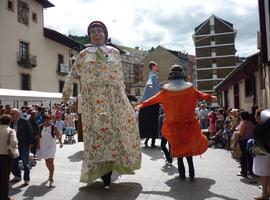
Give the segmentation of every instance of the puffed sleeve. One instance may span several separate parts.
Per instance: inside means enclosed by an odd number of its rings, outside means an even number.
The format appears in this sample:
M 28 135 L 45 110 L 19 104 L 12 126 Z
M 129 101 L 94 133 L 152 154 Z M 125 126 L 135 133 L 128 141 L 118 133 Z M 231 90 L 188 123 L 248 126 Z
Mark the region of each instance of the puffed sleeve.
M 161 90 L 161 91 L 157 93 L 157 94 L 150 98 L 145 101 L 144 101 L 140 104 L 142 104 L 142 107 L 141 108 L 149 106 L 155 104 L 159 104 L 157 103 L 162 104 L 164 101 L 163 94 L 163 90 Z
M 84 63 L 85 54 L 84 52 L 80 52 L 75 61 L 71 69 L 71 70 L 67 76 L 62 92 L 63 96 L 63 99 L 67 100 L 72 94 L 73 90 L 73 83 L 75 82 L 75 78 L 79 75 L 81 75 L 81 69 Z
M 210 101 L 212 100 L 212 95 L 205 93 L 201 92 L 194 88 L 197 96 L 197 99 L 201 100 L 205 100 Z
M 147 83 L 147 85 L 156 85 L 154 86 L 159 85 L 157 75 L 151 75 Z

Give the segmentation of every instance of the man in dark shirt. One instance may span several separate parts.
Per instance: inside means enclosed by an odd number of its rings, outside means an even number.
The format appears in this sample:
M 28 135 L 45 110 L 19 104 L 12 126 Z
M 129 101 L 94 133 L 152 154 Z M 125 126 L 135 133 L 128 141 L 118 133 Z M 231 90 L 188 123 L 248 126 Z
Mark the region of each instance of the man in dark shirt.
M 32 129 L 30 124 L 28 120 L 25 119 L 20 117 L 20 113 L 18 109 L 17 108 L 13 108 L 10 112 L 11 118 L 11 122 L 10 126 L 16 131 L 16 136 L 17 134 L 19 153 L 20 153 L 20 157 L 23 163 L 24 173 L 24 178 L 23 176 L 24 181 L 24 185 L 29 185 L 30 177 L 29 156 L 30 150 L 32 147 L 34 143 L 34 137 Z M 13 159 L 12 173 L 15 177 L 10 181 L 14 182 L 18 182 L 21 181 L 21 170 L 19 166 L 19 158 L 17 158 Z

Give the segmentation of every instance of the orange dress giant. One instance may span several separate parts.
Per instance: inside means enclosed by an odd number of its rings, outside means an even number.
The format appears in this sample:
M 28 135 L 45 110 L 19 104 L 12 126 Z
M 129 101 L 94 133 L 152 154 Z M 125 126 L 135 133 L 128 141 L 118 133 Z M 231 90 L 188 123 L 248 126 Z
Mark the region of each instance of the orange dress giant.
M 201 132 L 198 120 L 195 117 L 195 107 L 198 100 L 206 100 L 210 101 L 212 97 L 211 95 L 201 92 L 197 90 L 192 86 L 185 89 L 178 91 L 172 91 L 164 89 L 152 97 L 142 103 L 142 107 L 144 107 L 158 103 L 163 104 L 165 115 L 165 117 L 161 131 L 163 135 L 168 141 L 171 146 L 171 153 L 172 157 L 186 157 L 191 156 L 200 155 L 206 151 L 208 147 L 208 143 L 207 139 Z

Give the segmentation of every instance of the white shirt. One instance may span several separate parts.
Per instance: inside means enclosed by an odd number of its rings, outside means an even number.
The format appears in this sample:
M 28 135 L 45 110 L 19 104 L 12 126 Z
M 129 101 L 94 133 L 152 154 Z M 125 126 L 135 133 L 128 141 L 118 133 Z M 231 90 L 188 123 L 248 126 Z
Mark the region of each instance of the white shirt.
M 207 109 L 206 108 L 204 109 L 200 109 L 199 111 L 199 115 L 198 115 L 200 120 L 208 119 L 208 115 L 209 113 Z

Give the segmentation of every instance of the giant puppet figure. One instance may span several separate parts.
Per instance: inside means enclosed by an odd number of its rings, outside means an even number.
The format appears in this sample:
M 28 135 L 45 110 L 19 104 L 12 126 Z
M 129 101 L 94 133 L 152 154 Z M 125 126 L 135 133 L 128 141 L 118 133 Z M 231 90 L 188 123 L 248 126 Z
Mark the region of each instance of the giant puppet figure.
M 171 146 L 171 156 L 179 158 L 178 161 L 180 177 L 185 178 L 183 173 L 184 169 L 182 169 L 183 166 L 181 162 L 183 157 L 190 157 L 204 153 L 208 147 L 208 143 L 207 139 L 201 132 L 200 128 L 199 123 L 195 116 L 195 109 L 197 101 L 202 99 L 210 101 L 215 97 L 205 93 L 200 92 L 194 88 L 192 84 L 184 80 L 185 76 L 182 66 L 178 65 L 174 65 L 170 68 L 169 77 L 169 83 L 164 85 L 161 91 L 151 98 L 141 103 L 138 107 L 140 109 L 151 105 L 158 104 L 163 104 L 165 115 L 161 131 L 163 135 L 168 141 Z M 193 167 L 192 158 L 189 163 L 191 168 Z M 194 176 L 194 169 L 192 174 L 189 175 L 193 180 Z
M 106 42 L 108 35 L 106 26 L 101 21 L 93 21 L 88 28 L 88 35 L 92 45 L 79 53 L 66 80 L 63 91 L 63 96 L 66 101 L 72 93 L 72 88 L 75 78 L 79 76 L 81 91 L 81 111 L 84 139 L 83 137 L 84 144 L 83 165 L 82 163 L 80 182 L 91 183 L 97 178 L 102 177 L 105 189 L 110 189 L 111 176 L 112 171 L 116 171 L 120 174 L 134 174 L 134 170 L 139 169 L 141 162 L 141 151 L 139 133 L 133 113 L 132 107 L 125 93 L 120 55 L 118 50 L 112 47 L 106 46 Z
M 151 147 L 155 147 L 155 139 L 158 138 L 158 126 L 159 108 L 159 104 L 156 104 L 149 106 L 140 110 L 139 113 L 138 120 L 139 118 L 139 125 L 140 137 L 142 138 L 146 138 L 144 143 L 147 148 L 148 146 L 148 141 L 151 137 L 152 138 L 151 145 Z M 150 71 L 148 75 L 148 79 L 145 85 L 144 91 L 142 96 L 141 101 L 144 101 L 148 99 L 153 96 L 160 91 L 160 87 L 157 73 L 158 67 L 157 63 L 153 62 L 149 62 L 149 67 Z

